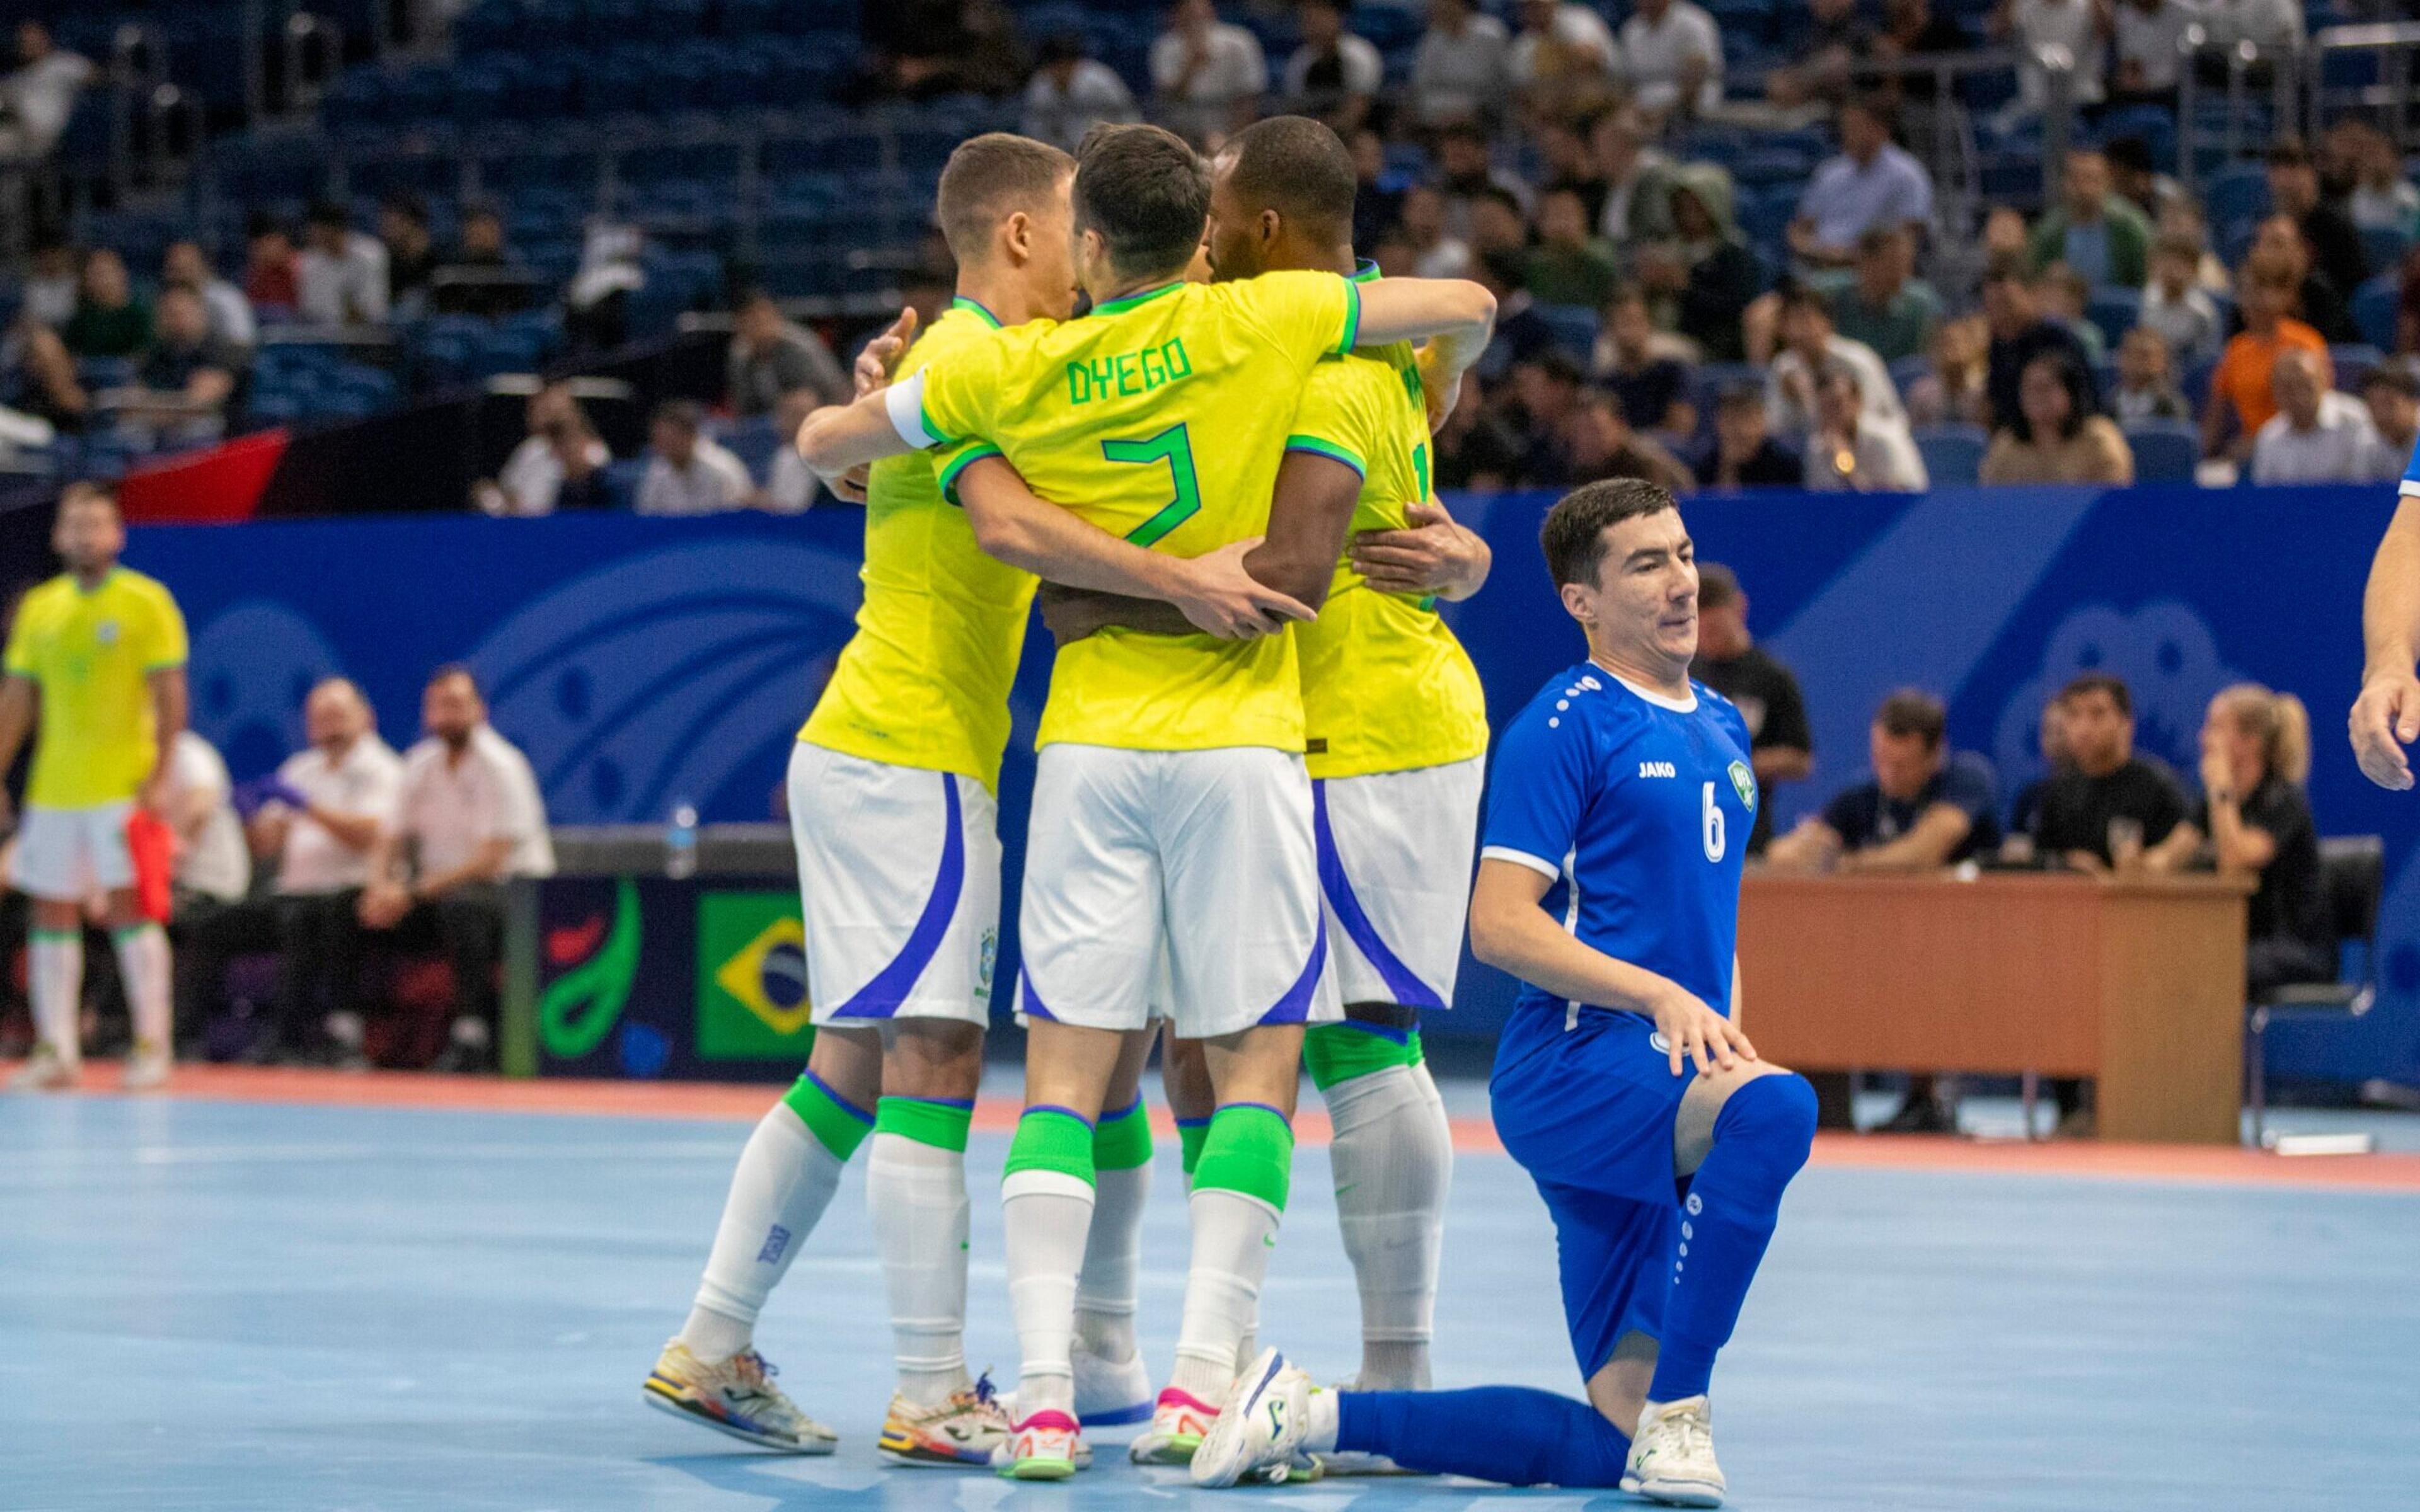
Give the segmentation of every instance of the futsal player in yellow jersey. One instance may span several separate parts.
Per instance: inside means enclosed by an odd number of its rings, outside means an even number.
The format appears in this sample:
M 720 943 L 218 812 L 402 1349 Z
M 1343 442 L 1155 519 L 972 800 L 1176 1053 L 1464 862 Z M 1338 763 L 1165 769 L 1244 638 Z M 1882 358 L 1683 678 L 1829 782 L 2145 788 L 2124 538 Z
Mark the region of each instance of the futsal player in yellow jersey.
M 1466 652 L 1434 611 L 1435 596 L 1466 597 L 1483 583 L 1491 559 L 1484 544 L 1451 521 L 1431 497 L 1427 386 L 1411 347 L 1399 345 L 1326 360 L 1313 371 L 1286 440 L 1266 545 L 1247 564 L 1299 554 L 1298 541 L 1322 536 L 1340 489 L 1351 515 L 1355 550 L 1325 561 L 1331 578 L 1315 621 L 1296 625 L 1330 975 L 1343 998 L 1346 1022 L 1311 1026 L 1305 1055 L 1331 1114 L 1338 1214 L 1362 1296 L 1363 1352 L 1357 1382 L 1364 1390 L 1425 1388 L 1444 1200 L 1452 1160 L 1445 1111 L 1419 1053 L 1419 1012 L 1450 1005 L 1463 937 L 1487 732 L 1482 689 Z M 1208 255 L 1220 281 L 1284 270 L 1350 270 L 1355 170 L 1345 145 L 1324 124 L 1299 116 L 1264 119 L 1237 133 L 1215 161 Z M 1173 634 L 1185 626 L 1159 605 L 1096 597 L 1051 609 L 1054 630 L 1078 636 L 1109 623 Z M 1170 1103 L 1189 1143 L 1213 1108 L 1198 1045 L 1172 1041 L 1162 1061 Z M 1360 1457 L 1326 1457 L 1328 1472 L 1388 1469 Z
M 775 1386 L 751 1341 L 758 1311 L 821 1215 L 854 1149 L 872 1134 L 868 1195 L 893 1310 L 898 1383 L 877 1448 L 897 1462 L 987 1465 L 1007 1422 L 963 1362 L 967 1219 L 963 1156 L 989 1005 L 1001 868 L 994 797 L 1035 568 L 1074 582 L 1161 595 L 1193 623 L 1225 633 L 1264 633 L 1305 609 L 1252 582 L 1235 551 L 1190 560 L 1143 550 L 1030 498 L 973 517 L 941 499 L 931 456 L 887 458 L 871 474 L 859 625 L 796 746 L 788 777 L 815 1041 L 807 1072 L 761 1122 L 742 1156 L 690 1317 L 644 1383 L 646 1403 L 758 1444 L 801 1453 L 830 1453 L 837 1440 Z M 960 266 L 957 300 L 906 356 L 908 372 L 958 351 L 1006 321 L 1066 315 L 1074 296 L 1067 195 L 1074 162 L 1054 147 L 993 133 L 962 144 L 940 177 L 939 213 Z M 979 537 L 1021 565 L 985 553 Z
M 52 544 L 69 570 L 26 594 L 8 633 L 0 689 L 0 772 L 12 765 L 26 737 L 39 725 L 23 817 L 16 834 L 12 881 L 33 900 L 28 977 L 39 1042 L 11 1085 L 19 1089 L 71 1088 L 79 1080 L 84 900 L 103 892 L 135 1033 L 122 1076 L 129 1090 L 155 1088 L 170 1074 L 173 1035 L 169 949 L 163 930 L 141 913 L 127 826 L 138 805 L 157 815 L 166 808 L 169 757 L 186 717 L 187 631 L 174 598 L 159 581 L 117 565 L 126 538 L 115 498 L 97 485 L 76 484 L 61 499 Z
M 1298 670 L 1291 636 L 1232 642 L 1109 630 L 1061 649 L 1044 717 L 1022 908 L 1020 1009 L 1031 1021 L 1026 1111 L 1012 1145 L 1003 1190 L 1011 1294 L 1023 1354 L 1016 1427 L 1002 1469 L 1023 1478 L 1062 1478 L 1081 1459 L 1071 1380 L 1074 1302 L 1094 1201 L 1094 1124 L 1124 1044 L 1148 1024 L 1156 966 L 1165 958 L 1177 1036 L 1204 1041 L 1217 1100 L 1190 1194 L 1194 1242 L 1174 1372 L 1145 1440 L 1167 1440 L 1185 1414 L 1215 1413 L 1250 1316 L 1286 1194 L 1301 1028 L 1316 1007 L 1324 955 Z M 1182 141 L 1156 128 L 1125 126 L 1088 137 L 1074 185 L 1078 274 L 1096 301 L 1086 320 L 1001 332 L 928 364 L 876 399 L 810 419 L 799 444 L 827 476 L 907 446 L 941 448 L 943 486 L 973 501 L 1012 466 L 1034 493 L 1128 540 L 1183 556 L 1233 546 L 1261 534 L 1294 409 L 1317 363 L 1358 342 L 1450 336 L 1451 350 L 1476 357 L 1493 323 L 1493 299 L 1474 285 L 1408 280 L 1362 289 L 1336 274 L 1291 273 L 1213 287 L 1182 282 L 1207 223 L 1208 176 Z

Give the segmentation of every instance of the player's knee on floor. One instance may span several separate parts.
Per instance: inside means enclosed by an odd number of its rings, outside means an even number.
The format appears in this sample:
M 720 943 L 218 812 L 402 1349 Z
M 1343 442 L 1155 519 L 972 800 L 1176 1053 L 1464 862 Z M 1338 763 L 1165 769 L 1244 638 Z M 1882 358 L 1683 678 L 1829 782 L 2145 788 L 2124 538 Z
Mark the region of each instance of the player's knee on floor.
M 1818 1100 L 1811 1083 L 1792 1072 L 1756 1077 L 1732 1091 L 1714 1121 L 1714 1145 L 1752 1160 L 1777 1187 L 1787 1182 L 1807 1162 L 1818 1119 Z

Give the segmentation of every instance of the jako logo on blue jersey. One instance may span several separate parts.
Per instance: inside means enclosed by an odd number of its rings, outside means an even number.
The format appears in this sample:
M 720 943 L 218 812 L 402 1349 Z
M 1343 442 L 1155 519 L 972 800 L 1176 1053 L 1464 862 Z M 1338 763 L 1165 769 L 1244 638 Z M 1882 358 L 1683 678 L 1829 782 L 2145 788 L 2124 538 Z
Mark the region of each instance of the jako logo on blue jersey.
M 1668 779 L 1677 777 L 1676 764 L 1665 761 L 1643 761 L 1639 764 L 1638 776 L 1643 779 L 1652 778 Z

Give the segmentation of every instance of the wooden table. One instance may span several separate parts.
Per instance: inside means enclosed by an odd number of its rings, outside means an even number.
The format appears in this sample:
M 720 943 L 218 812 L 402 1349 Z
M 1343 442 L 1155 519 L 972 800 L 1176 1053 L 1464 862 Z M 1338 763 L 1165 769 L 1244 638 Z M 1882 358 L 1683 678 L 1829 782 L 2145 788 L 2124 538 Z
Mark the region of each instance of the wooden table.
M 1745 882 L 1739 939 L 1745 1023 L 1762 1056 L 1796 1070 L 1877 1069 L 2094 1077 L 2100 1135 L 2110 1139 L 2234 1144 L 2240 1136 L 2247 883 L 2207 875 L 2097 879 L 2069 872 L 1813 876 L 1751 872 Z

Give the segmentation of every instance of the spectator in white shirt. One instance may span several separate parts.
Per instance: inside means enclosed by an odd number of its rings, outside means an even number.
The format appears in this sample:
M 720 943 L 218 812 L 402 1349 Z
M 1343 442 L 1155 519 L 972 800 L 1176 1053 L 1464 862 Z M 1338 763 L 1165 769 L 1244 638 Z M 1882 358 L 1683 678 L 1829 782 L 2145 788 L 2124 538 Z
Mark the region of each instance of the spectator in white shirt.
M 1257 38 L 1245 28 L 1218 21 L 1213 0 L 1176 0 L 1167 27 L 1152 45 L 1149 63 L 1161 114 L 1169 127 L 1201 146 L 1209 146 L 1254 117 L 1260 99 L 1268 89 L 1268 69 Z
M 56 47 L 46 26 L 30 19 L 19 22 L 16 32 L 18 68 L 0 79 L 0 162 L 38 160 L 49 156 L 71 116 L 76 96 L 95 74 L 94 65 L 84 56 Z
M 1410 88 L 1414 115 L 1421 126 L 1439 126 L 1455 121 L 1490 121 L 1503 115 L 1512 92 L 1510 39 L 1501 22 L 1476 9 L 1470 0 L 1429 0 L 1427 27 L 1415 54 Z
M 271 778 L 247 786 L 255 802 L 248 833 L 254 856 L 276 861 L 274 897 L 266 906 L 280 956 L 276 1004 L 269 1036 L 254 1047 L 254 1058 L 358 1063 L 361 1022 L 357 989 L 362 953 L 356 905 L 370 874 L 371 853 L 394 810 L 401 769 L 399 758 L 376 735 L 372 712 L 355 684 L 332 676 L 312 687 L 303 706 L 307 748 L 286 760 Z
M 544 385 L 529 398 L 526 408 L 527 436 L 511 453 L 496 479 L 483 479 L 473 486 L 473 501 L 487 514 L 503 517 L 537 517 L 553 512 L 566 474 L 560 454 L 563 426 L 574 427 L 591 468 L 602 468 L 612 460 L 609 448 L 594 435 L 567 384 L 559 382 Z
M 739 459 L 703 432 L 704 417 L 698 406 L 687 401 L 671 401 L 658 408 L 651 421 L 651 455 L 642 480 L 635 507 L 643 515 L 705 515 L 748 508 L 753 501 L 753 484 Z
M 1400 228 L 1414 256 L 1414 275 L 1424 278 L 1455 278 L 1467 276 L 1474 257 L 1468 243 L 1451 235 L 1448 227 L 1448 204 L 1443 194 L 1432 185 L 1414 185 L 1405 192 L 1399 222 Z
M 1702 115 L 1717 107 L 1722 98 L 1723 50 L 1718 26 L 1706 11 L 1686 0 L 1637 0 L 1636 10 L 1621 30 L 1620 40 L 1636 103 L 1643 111 L 1658 118 L 1673 114 Z
M 1814 426 L 1806 445 L 1804 485 L 1808 490 L 1907 493 L 1925 492 L 1930 486 L 1929 473 L 1904 420 L 1877 418 L 1861 393 L 1864 383 L 1856 367 L 1843 363 L 1826 363 L 1818 384 Z
M 2113 100 L 2174 103 L 2183 66 L 2180 46 L 2187 30 L 2201 19 L 2200 6 L 2193 0 L 2116 0 L 2113 10 Z
M 1106 123 L 1129 123 L 1139 118 L 1136 103 L 1125 83 L 1113 69 L 1088 55 L 1086 39 L 1078 32 L 1061 32 L 1044 40 L 1037 68 L 1027 85 L 1023 102 L 1022 134 L 1057 146 L 1072 153 L 1094 126 Z
M 209 741 L 194 731 L 180 731 L 171 750 L 169 820 L 179 842 L 174 873 L 178 917 L 182 920 L 194 901 L 224 905 L 240 901 L 250 887 L 250 867 L 242 827 L 232 804 L 232 783 L 223 758 Z
M 38 239 L 32 248 L 27 271 L 21 287 L 20 316 L 56 332 L 72 316 L 79 294 L 80 284 L 78 253 L 70 244 L 54 236 Z
M 2299 0 L 2207 0 L 2202 18 L 2211 41 L 2227 47 L 2246 41 L 2261 47 L 2277 47 L 2301 40 L 2305 35 L 2305 22 Z
M 2150 281 L 2144 289 L 2136 323 L 2158 331 L 2180 362 L 2189 363 L 2216 358 L 2223 341 L 2223 326 L 2214 301 L 2200 285 L 2198 275 L 2202 248 L 2191 236 L 2163 235 L 2153 243 Z
M 1293 106 L 1326 122 L 1342 135 L 1348 135 L 1361 124 L 1383 81 L 1384 66 L 1376 48 L 1366 39 L 1346 30 L 1343 0 L 1304 0 L 1298 10 L 1302 40 L 1284 67 L 1283 89 Z
M 297 260 L 298 307 L 305 321 L 331 326 L 384 325 L 389 308 L 387 253 L 378 239 L 354 229 L 343 206 L 323 202 L 310 209 L 305 244 Z
M 240 288 L 217 275 L 198 242 L 181 239 L 169 245 L 163 257 L 163 280 L 165 285 L 193 286 L 200 295 L 207 310 L 209 335 L 233 346 L 249 348 L 256 344 L 257 331 L 250 304 Z
M 394 816 L 378 834 L 356 915 L 365 929 L 387 934 L 404 946 L 437 946 L 448 958 L 456 982 L 451 1042 L 435 1069 L 469 1072 L 491 1067 L 497 996 L 495 980 L 504 931 L 504 882 L 553 874 L 554 859 L 540 791 L 526 757 L 488 725 L 486 706 L 471 671 L 455 664 L 438 669 L 426 687 L 423 714 L 427 736 L 405 755 Z
M 1608 93 L 1621 69 L 1620 47 L 1601 13 L 1588 6 L 1555 0 L 1521 0 L 1518 12 L 1520 30 L 1511 46 L 1510 64 L 1512 85 L 1535 108 L 1575 107 L 1594 101 Z
M 1780 290 L 1776 326 L 1782 344 L 1767 370 L 1766 401 L 1771 432 L 1793 446 L 1801 444 L 1818 425 L 1818 378 L 1834 367 L 1852 372 L 1867 418 L 1877 427 L 1907 428 L 1907 415 L 1886 367 L 1870 347 L 1837 333 L 1826 296 L 1810 285 L 1792 282 Z
M 2022 52 L 2018 66 L 2019 95 L 2005 116 L 2011 121 L 2042 112 L 2048 100 L 2049 74 L 2035 56 L 2040 48 L 2061 48 L 2073 64 L 2069 78 L 2069 100 L 2074 105 L 2097 104 L 2103 99 L 2103 56 L 2101 19 L 2093 0 L 2005 0 L 2003 8 L 1991 18 L 1993 35 L 2013 41 Z
M 1838 112 L 1837 130 L 1842 151 L 1818 166 L 1801 198 L 1799 211 L 1785 234 L 1791 250 L 1798 262 L 1817 269 L 1853 265 L 1859 239 L 1871 229 L 1907 227 L 1921 245 L 1933 213 L 1933 191 L 1930 175 L 1921 163 L 1891 140 L 1895 114 L 1888 100 L 1875 95 L 1854 98 Z
M 2329 389 L 2326 362 L 2319 354 L 2297 347 L 2279 351 L 2273 368 L 2273 392 L 2280 410 L 2257 431 L 2253 449 L 2252 478 L 2256 484 L 2297 484 L 2388 480 L 2401 476 L 2404 457 L 2389 454 L 2376 430 L 2368 409 L 2358 398 Z

